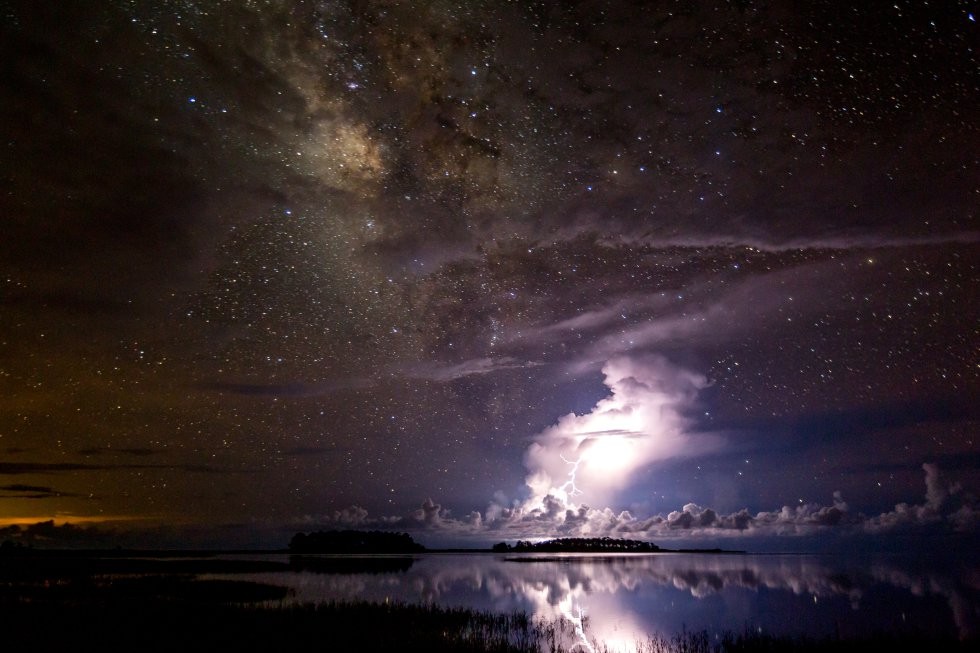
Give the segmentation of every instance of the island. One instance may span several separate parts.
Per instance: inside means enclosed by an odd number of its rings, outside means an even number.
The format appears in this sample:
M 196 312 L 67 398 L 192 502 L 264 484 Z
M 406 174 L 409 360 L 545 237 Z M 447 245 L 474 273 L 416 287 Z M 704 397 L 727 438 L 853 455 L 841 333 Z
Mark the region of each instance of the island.
M 530 553 L 534 552 L 549 553 L 744 553 L 744 551 L 731 551 L 718 548 L 702 549 L 665 549 L 651 542 L 636 540 L 605 537 L 598 538 L 561 538 L 535 542 L 520 540 L 512 545 L 505 542 L 499 542 L 490 549 L 496 553 Z

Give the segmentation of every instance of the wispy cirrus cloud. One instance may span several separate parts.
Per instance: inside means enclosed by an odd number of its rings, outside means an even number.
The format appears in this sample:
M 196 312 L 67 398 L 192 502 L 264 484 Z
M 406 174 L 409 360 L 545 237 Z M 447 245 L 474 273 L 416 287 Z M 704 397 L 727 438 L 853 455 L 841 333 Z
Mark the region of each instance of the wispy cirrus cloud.
M 960 231 L 917 236 L 869 232 L 840 233 L 816 234 L 810 237 L 788 236 L 782 239 L 760 234 L 694 234 L 687 236 L 666 236 L 628 235 L 605 236 L 600 241 L 612 245 L 640 245 L 657 249 L 688 248 L 699 248 L 752 249 L 764 252 L 779 253 L 798 251 L 829 250 L 843 251 L 852 250 L 887 249 L 956 244 L 968 245 L 980 242 L 980 231 Z
M 472 376 L 482 376 L 501 371 L 516 369 L 525 369 L 535 367 L 542 364 L 531 361 L 525 361 L 512 357 L 501 357 L 497 358 L 483 357 L 452 364 L 435 362 L 423 363 L 400 367 L 400 372 L 410 378 L 424 379 L 439 382 L 446 382 Z

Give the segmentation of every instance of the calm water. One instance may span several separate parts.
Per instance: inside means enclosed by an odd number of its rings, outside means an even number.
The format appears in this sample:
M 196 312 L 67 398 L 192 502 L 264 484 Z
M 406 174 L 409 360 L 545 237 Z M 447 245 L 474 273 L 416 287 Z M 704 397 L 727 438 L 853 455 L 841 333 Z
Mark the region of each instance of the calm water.
M 897 558 L 873 558 L 849 562 L 825 556 L 676 554 L 618 555 L 565 555 L 427 554 L 414 557 L 401 568 L 374 573 L 281 572 L 249 575 L 249 579 L 287 586 L 294 591 L 290 601 L 307 602 L 347 599 L 433 603 L 497 611 L 522 610 L 541 618 L 586 616 L 590 634 L 613 648 L 628 648 L 648 634 L 706 629 L 711 634 L 749 629 L 773 634 L 852 637 L 877 632 L 914 631 L 949 637 L 977 636 L 980 601 L 980 567 L 973 565 L 930 570 Z

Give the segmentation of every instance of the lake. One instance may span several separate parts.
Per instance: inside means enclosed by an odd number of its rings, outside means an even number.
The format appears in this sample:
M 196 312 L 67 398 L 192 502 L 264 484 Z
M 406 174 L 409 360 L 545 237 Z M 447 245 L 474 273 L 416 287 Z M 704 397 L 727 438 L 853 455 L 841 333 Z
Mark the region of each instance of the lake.
M 352 559 L 327 556 L 310 557 L 301 570 L 229 575 L 210 574 L 206 578 L 239 578 L 285 586 L 291 590 L 287 602 L 318 602 L 340 600 L 418 602 L 502 612 L 522 611 L 541 619 L 563 616 L 574 621 L 584 616 L 588 634 L 614 650 L 635 650 L 635 643 L 651 634 L 706 630 L 712 638 L 727 631 L 822 637 L 861 637 L 878 633 L 912 633 L 945 638 L 977 637 L 980 605 L 980 568 L 975 564 L 940 565 L 927 559 L 881 556 L 847 560 L 819 555 L 683 554 L 540 554 L 436 553 L 399 558 L 376 557 L 359 559 L 365 564 L 346 565 Z

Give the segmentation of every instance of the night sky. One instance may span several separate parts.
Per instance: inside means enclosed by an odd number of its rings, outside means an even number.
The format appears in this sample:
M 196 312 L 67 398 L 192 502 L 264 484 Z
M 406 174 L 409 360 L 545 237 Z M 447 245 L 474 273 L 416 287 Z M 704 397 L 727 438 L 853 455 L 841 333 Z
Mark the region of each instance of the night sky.
M 540 536 L 603 535 L 670 542 L 828 535 L 882 539 L 893 533 L 980 533 L 980 292 L 980 142 L 977 4 L 970 2 L 752 2 L 312 1 L 0 2 L 0 537 L 49 545 L 86 542 L 231 546 L 284 545 L 293 531 L 351 527 L 408 530 L 421 543 L 488 542 Z

